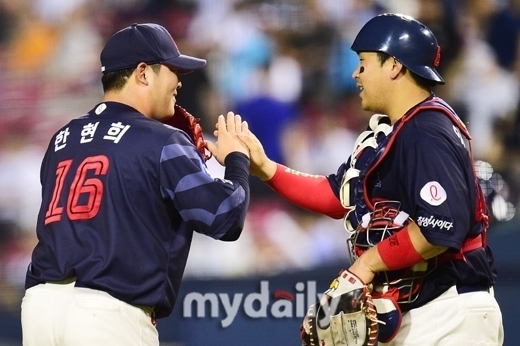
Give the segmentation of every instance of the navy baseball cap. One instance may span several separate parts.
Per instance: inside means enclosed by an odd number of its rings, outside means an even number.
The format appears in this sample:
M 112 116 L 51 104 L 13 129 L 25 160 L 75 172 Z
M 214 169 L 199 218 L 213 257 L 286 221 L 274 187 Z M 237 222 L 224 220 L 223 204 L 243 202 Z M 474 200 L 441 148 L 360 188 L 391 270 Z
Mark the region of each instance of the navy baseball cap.
M 149 64 L 156 64 L 160 63 L 177 70 L 181 73 L 188 73 L 206 66 L 206 60 L 181 54 L 176 44 L 168 31 L 161 25 L 150 23 L 143 24 L 133 24 L 115 33 L 108 41 L 102 51 L 100 58 L 102 67 L 101 70 L 103 74 L 129 68 L 133 68 L 142 62 Z

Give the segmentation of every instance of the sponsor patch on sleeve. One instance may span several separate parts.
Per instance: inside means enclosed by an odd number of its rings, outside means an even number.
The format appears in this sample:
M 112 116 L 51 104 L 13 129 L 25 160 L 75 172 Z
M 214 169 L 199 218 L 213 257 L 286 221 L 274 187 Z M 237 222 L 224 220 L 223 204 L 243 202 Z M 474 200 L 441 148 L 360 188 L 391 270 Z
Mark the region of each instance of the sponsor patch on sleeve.
M 419 216 L 416 221 L 419 227 L 432 230 L 450 232 L 448 233 L 453 233 L 454 224 L 452 219 L 444 217 L 437 215 L 432 215 L 428 216 Z
M 429 204 L 435 206 L 442 204 L 447 198 L 447 194 L 444 188 L 436 181 L 432 181 L 425 184 L 421 190 L 420 193 L 421 198 Z

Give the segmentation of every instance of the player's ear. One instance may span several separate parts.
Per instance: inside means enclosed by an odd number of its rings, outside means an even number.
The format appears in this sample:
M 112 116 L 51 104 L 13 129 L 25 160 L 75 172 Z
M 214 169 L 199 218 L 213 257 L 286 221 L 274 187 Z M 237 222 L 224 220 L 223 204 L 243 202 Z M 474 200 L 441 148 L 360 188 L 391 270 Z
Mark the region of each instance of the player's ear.
M 401 72 L 404 72 L 405 67 L 404 66 L 400 61 L 392 57 L 391 77 L 392 79 L 396 79 Z
M 148 85 L 149 81 L 148 78 L 150 73 L 150 69 L 148 69 L 148 65 L 146 63 L 142 62 L 137 65 L 137 66 L 134 72 L 134 77 L 136 80 L 136 82 Z

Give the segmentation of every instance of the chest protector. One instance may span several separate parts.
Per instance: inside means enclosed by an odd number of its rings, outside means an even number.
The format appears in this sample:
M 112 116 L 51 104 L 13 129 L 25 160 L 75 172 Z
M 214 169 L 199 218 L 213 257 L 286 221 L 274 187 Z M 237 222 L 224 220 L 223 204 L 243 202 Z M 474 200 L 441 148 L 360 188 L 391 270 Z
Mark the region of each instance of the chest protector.
M 465 125 L 448 104 L 438 97 L 433 97 L 408 112 L 394 126 L 392 131 L 378 141 L 378 145 L 371 152 L 364 169 L 360 170 L 358 179 L 354 187 L 354 200 L 355 206 L 345 217 L 345 228 L 352 234 L 348 240 L 350 251 L 351 262 L 355 260 L 371 247 L 404 228 L 409 220 L 408 214 L 400 210 L 400 201 L 380 201 L 370 196 L 366 185 L 371 175 L 375 171 L 390 150 L 399 132 L 406 123 L 421 111 L 430 110 L 440 111 L 448 117 L 468 141 L 470 156 L 472 156 L 470 143 L 471 137 Z M 446 253 L 407 269 L 377 273 L 373 281 L 374 289 L 382 294 L 391 293 L 397 303 L 410 303 L 416 300 L 419 294 L 423 276 L 435 269 L 439 261 L 447 261 L 459 258 L 464 260 L 464 253 L 485 246 L 485 234 L 488 225 L 487 206 L 473 166 L 477 200 L 475 214 L 475 222 L 481 222 L 483 231 L 476 238 L 467 238 L 458 254 Z

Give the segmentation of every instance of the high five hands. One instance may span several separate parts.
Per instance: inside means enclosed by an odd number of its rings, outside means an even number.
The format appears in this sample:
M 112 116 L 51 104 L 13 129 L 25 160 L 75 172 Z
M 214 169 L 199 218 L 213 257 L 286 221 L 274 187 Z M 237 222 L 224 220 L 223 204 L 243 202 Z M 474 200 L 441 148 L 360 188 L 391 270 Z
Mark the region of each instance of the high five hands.
M 240 115 L 236 115 L 232 112 L 228 112 L 227 117 L 227 121 L 224 121 L 224 117 L 221 115 L 218 120 L 214 134 L 217 139 L 217 144 L 206 141 L 206 146 L 215 157 L 219 163 L 223 164 L 226 155 L 232 151 L 239 151 L 244 153 L 249 156 L 251 161 L 250 166 L 250 173 L 264 181 L 272 178 L 276 172 L 277 164 L 268 158 L 265 152 L 262 144 L 254 134 L 249 129 L 247 121 L 242 121 Z M 220 142 L 224 140 L 228 141 L 228 137 L 233 137 L 241 143 L 239 147 L 233 140 L 233 144 L 229 151 L 224 150 L 224 145 Z M 218 146 L 223 146 L 219 153 Z
M 249 150 L 245 143 L 238 138 L 245 136 L 243 134 L 249 132 L 247 125 L 247 122 L 242 122 L 241 116 L 232 112 L 228 112 L 226 116 L 222 115 L 219 116 L 214 135 L 217 139 L 215 143 L 205 140 L 205 146 L 212 154 L 221 165 L 225 165 L 225 159 L 230 152 L 240 152 L 250 157 Z

